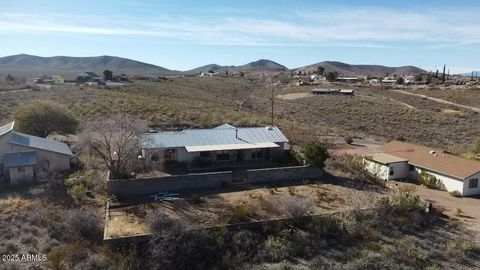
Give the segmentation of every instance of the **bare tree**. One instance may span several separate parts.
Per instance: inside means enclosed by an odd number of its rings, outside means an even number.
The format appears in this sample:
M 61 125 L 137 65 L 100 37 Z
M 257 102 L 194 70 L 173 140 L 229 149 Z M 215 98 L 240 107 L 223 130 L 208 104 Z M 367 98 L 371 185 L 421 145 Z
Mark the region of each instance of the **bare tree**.
M 109 170 L 111 179 L 120 178 L 129 178 L 133 172 L 140 168 L 141 163 L 138 157 L 141 152 L 142 136 L 147 129 L 146 121 L 135 119 L 123 115 L 119 115 L 108 119 L 89 123 L 84 127 L 79 139 L 80 144 L 79 147 L 83 152 L 101 160 L 105 168 Z

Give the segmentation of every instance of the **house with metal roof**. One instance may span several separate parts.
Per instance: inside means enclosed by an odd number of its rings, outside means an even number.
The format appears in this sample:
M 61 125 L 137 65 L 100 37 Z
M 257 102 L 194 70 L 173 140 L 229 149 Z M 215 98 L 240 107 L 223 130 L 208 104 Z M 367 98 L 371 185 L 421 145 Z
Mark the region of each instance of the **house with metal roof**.
M 17 184 L 39 180 L 45 180 L 51 172 L 58 172 L 70 170 L 70 160 L 73 155 L 70 149 L 66 144 L 57 141 L 30 135 L 14 131 L 14 122 L 10 123 L 0 127 L 0 181 L 4 181 L 13 184 Z
M 457 191 L 464 196 L 480 194 L 480 187 L 478 182 L 480 178 L 480 162 L 468 159 L 449 153 L 449 152 L 420 145 L 401 141 L 392 141 L 381 146 L 378 153 L 374 153 L 365 157 L 366 165 L 367 170 L 378 177 L 385 180 L 404 179 L 408 179 L 419 180 L 422 173 L 427 173 L 435 177 L 438 181 L 438 187 L 450 192 Z
M 211 129 L 188 129 L 176 132 L 161 132 L 145 134 L 141 139 L 142 151 L 142 155 L 148 165 L 163 164 L 185 164 L 190 170 L 199 169 L 199 170 L 213 168 L 227 168 L 249 166 L 257 166 L 279 162 L 284 158 L 284 154 L 288 147 L 288 140 L 278 127 L 248 127 L 238 128 L 229 124 L 225 124 Z

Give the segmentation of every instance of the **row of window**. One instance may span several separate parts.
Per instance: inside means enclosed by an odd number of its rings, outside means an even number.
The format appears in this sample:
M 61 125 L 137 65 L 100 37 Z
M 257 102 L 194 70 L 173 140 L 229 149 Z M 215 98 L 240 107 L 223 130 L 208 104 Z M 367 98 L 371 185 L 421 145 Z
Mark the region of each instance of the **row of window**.
M 167 161 L 176 161 L 177 159 L 176 149 L 169 149 L 164 151 L 164 160 Z M 228 151 L 217 151 L 216 154 L 216 160 L 219 161 L 226 161 L 230 160 L 230 152 Z M 265 155 L 263 149 L 256 149 L 251 152 L 251 159 L 263 159 Z M 207 159 L 212 157 L 212 152 L 204 151 L 206 152 L 200 152 L 200 157 Z M 160 161 L 158 155 L 154 154 L 150 157 L 152 161 L 156 162 Z

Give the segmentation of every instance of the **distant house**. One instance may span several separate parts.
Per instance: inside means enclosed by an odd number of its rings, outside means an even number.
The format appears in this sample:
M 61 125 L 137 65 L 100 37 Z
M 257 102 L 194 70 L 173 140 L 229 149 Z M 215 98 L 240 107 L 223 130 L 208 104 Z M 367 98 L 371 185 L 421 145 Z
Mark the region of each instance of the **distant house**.
M 129 77 L 125 75 L 116 75 L 115 77 L 114 75 L 113 81 L 116 82 L 129 82 Z
M 334 95 L 350 95 L 350 96 L 354 95 L 354 90 L 350 89 L 332 89 L 320 88 L 316 88 L 312 90 L 312 94 L 317 95 L 333 94 Z
M 42 138 L 13 131 L 14 126 L 14 122 L 10 123 L 0 127 L 0 180 L 12 184 L 19 184 L 27 182 L 31 182 L 37 180 L 45 180 L 51 172 L 56 171 L 58 172 L 70 170 L 70 160 L 73 155 L 69 147 L 64 143 L 48 139 Z
M 419 180 L 422 172 L 435 176 L 439 181 L 439 188 L 449 191 L 457 191 L 464 196 L 480 194 L 479 177 L 480 179 L 480 162 L 463 158 L 441 150 L 406 142 L 397 141 L 393 141 L 383 145 L 379 148 L 379 152 L 365 157 L 367 168 L 369 172 L 384 180 L 407 179 Z
M 64 79 L 63 77 L 59 75 L 55 75 L 51 76 L 43 75 L 43 76 L 35 78 L 33 82 L 33 83 L 40 84 L 60 85 L 64 84 Z
M 83 84 L 87 82 L 96 82 L 97 84 L 102 81 L 103 81 L 101 77 L 99 77 L 96 73 L 92 72 L 86 72 L 79 74 L 76 78 L 76 82 L 80 84 Z
M 361 82 L 362 80 L 361 78 L 355 77 L 338 77 L 337 80 L 338 81 L 346 83 L 354 83 Z
M 145 159 L 146 163 L 151 165 L 160 163 L 179 164 L 177 163 L 185 164 L 190 169 L 202 169 L 228 167 L 252 166 L 278 162 L 284 158 L 285 151 L 289 141 L 278 127 L 253 127 L 239 128 L 226 124 L 211 129 L 188 129 L 177 132 L 162 132 L 146 134 L 142 140 L 142 155 Z

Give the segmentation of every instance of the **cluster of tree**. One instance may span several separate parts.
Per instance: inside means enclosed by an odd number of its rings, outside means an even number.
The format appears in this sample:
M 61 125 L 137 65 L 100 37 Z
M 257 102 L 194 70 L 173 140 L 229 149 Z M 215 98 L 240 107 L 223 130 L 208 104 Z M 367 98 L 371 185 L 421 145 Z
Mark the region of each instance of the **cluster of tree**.
M 336 79 L 337 81 L 338 76 L 338 72 L 328 72 L 326 75 L 326 79 L 331 82 L 335 81 Z

